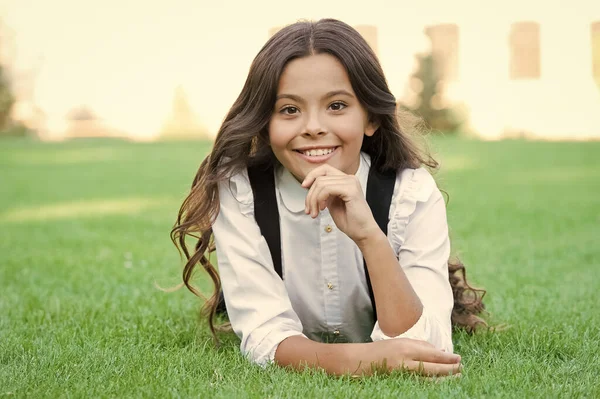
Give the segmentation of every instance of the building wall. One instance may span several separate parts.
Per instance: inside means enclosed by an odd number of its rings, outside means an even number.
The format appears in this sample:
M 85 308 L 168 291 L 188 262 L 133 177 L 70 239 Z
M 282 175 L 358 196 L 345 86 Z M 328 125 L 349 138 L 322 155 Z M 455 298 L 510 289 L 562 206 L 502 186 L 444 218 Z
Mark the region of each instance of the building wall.
M 15 51 L 2 55 L 10 65 L 20 102 L 14 114 L 39 129 L 45 139 L 58 139 L 77 134 L 125 135 L 137 139 L 151 139 L 168 132 L 183 131 L 187 134 L 214 135 L 227 111 L 241 90 L 251 61 L 268 37 L 277 29 L 300 18 L 315 19 L 329 16 L 341 19 L 356 27 L 377 51 L 392 91 L 399 100 L 410 96 L 409 77 L 415 67 L 414 54 L 431 49 L 450 60 L 445 68 L 449 79 L 445 91 L 450 102 L 464 105 L 470 114 L 470 128 L 483 137 L 492 139 L 510 135 L 522 135 L 552 139 L 571 139 L 600 138 L 600 92 L 594 80 L 593 23 L 600 21 L 600 2 L 572 0 L 567 8 L 559 1 L 524 1 L 509 0 L 496 4 L 492 13 L 487 5 L 465 0 L 450 2 L 427 0 L 415 3 L 372 0 L 366 8 L 362 2 L 353 5 L 306 0 L 300 16 L 296 7 L 284 7 L 273 1 L 206 3 L 189 0 L 146 2 L 139 0 L 109 0 L 94 3 L 71 0 L 5 0 L 0 5 L 5 25 L 10 28 Z M 531 77 L 515 79 L 510 40 L 514 24 L 530 21 L 539 25 L 539 67 Z M 82 109 L 91 109 L 92 119 L 72 119 L 73 112 Z
M 467 103 L 472 111 L 471 126 L 483 136 L 491 138 L 517 134 L 552 139 L 567 139 L 600 138 L 600 91 L 592 76 L 591 39 L 591 21 L 585 15 L 566 15 L 562 18 L 553 17 L 540 18 L 536 21 L 539 25 L 539 66 L 528 66 L 521 70 L 521 75 L 515 73 L 515 62 L 511 57 L 512 51 L 509 40 L 514 22 L 494 25 L 485 28 L 472 24 L 462 25 L 461 46 L 462 50 L 460 80 L 453 89 L 454 99 Z M 528 62 L 536 59 L 534 48 Z M 498 48 L 502 51 L 492 51 Z

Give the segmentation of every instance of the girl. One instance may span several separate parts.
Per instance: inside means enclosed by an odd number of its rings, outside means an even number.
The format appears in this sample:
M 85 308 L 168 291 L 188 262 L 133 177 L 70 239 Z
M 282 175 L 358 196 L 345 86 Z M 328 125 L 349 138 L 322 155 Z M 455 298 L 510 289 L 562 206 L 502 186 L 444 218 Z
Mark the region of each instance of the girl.
M 231 327 L 241 339 L 241 352 L 258 364 L 274 363 L 297 368 L 320 367 L 332 374 L 369 374 L 375 369 L 391 370 L 401 368 L 429 375 L 445 375 L 460 372 L 460 357 L 452 353 L 451 314 L 455 323 L 471 329 L 482 320 L 474 315 L 482 310 L 480 295 L 465 283 L 462 265 L 448 265 L 450 250 L 444 200 L 425 166 L 436 169 L 438 163 L 421 153 L 397 120 L 396 105 L 375 54 L 356 30 L 339 21 L 328 19 L 315 22 L 300 22 L 282 29 L 265 44 L 251 65 L 247 81 L 220 128 L 213 149 L 200 166 L 190 191 L 181 208 L 171 236 L 187 256 L 183 277 L 186 287 L 199 294 L 189 283 L 195 267 L 200 262 L 214 282 L 214 293 L 204 306 L 214 335 L 213 319 L 222 287 Z M 392 177 L 389 206 L 384 215 L 385 223 L 378 225 L 373 215 L 382 209 L 371 209 L 364 196 L 374 175 Z M 273 191 L 274 206 L 267 208 L 266 220 L 279 226 L 268 233 L 257 222 L 262 201 L 255 202 L 257 193 Z M 194 234 L 200 237 L 194 253 L 189 254 L 184 237 Z M 205 255 L 216 248 L 219 265 L 219 276 Z M 476 294 L 467 302 L 464 293 Z

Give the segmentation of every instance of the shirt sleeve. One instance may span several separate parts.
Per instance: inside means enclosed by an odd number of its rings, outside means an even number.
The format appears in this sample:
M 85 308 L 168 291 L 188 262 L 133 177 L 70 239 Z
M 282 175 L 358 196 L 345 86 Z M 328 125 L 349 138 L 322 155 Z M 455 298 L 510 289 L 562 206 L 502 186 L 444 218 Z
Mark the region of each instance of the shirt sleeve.
M 381 330 L 377 322 L 371 337 L 374 341 L 378 340 L 403 337 L 428 341 L 437 348 L 452 352 L 453 348 L 451 330 L 451 314 L 453 307 L 453 294 L 448 278 L 448 263 L 450 248 L 445 202 L 431 175 L 424 169 L 410 170 L 402 172 L 401 183 L 402 189 L 389 226 L 391 235 L 390 240 L 394 248 L 398 248 L 399 263 L 423 305 L 423 313 L 413 327 L 397 337 L 388 337 Z
M 268 246 L 254 218 L 252 191 L 246 173 L 241 173 L 219 184 L 220 211 L 213 224 L 213 230 L 218 262 L 218 267 L 229 318 L 234 331 L 241 339 L 240 350 L 252 362 L 262 365 L 272 362 L 279 343 L 289 336 L 302 335 L 302 324 L 293 309 L 283 282 L 275 271 Z

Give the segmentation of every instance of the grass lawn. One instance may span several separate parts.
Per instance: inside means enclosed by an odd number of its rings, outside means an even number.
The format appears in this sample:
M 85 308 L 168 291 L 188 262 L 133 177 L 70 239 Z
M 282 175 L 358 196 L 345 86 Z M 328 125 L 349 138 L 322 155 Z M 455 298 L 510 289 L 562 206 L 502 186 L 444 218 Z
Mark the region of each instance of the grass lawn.
M 435 179 L 450 195 L 448 211 L 454 250 L 469 267 L 469 279 L 488 290 L 486 301 L 492 324 L 507 323 L 513 327 L 506 331 L 469 336 L 458 333 L 454 336 L 456 351 L 464 357 L 463 378 L 434 382 L 412 376 L 394 375 L 357 379 L 329 377 L 320 372 L 291 373 L 274 367 L 266 371 L 251 365 L 239 355 L 238 340 L 233 334 L 223 334 L 224 346 L 215 350 L 207 327 L 197 321 L 199 302 L 187 289 L 167 294 L 155 288 L 155 283 L 167 288 L 180 282 L 181 263 L 168 235 L 182 199 L 209 144 L 200 142 L 168 142 L 141 144 L 107 140 L 85 140 L 62 143 L 40 143 L 22 139 L 0 139 L 0 397 L 270 397 L 367 398 L 390 397 L 600 397 L 600 143 L 484 142 L 439 138 L 432 143 L 443 166 Z M 204 277 L 197 282 L 206 291 L 210 287 Z

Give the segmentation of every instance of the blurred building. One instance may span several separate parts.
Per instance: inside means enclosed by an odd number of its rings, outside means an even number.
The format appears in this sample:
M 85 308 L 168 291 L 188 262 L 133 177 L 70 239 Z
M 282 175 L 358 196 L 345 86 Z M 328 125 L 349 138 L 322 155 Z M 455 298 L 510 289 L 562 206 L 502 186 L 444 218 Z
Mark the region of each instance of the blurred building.
M 415 54 L 430 51 L 442 67 L 444 104 L 460 105 L 469 115 L 469 128 L 482 137 L 492 139 L 510 136 L 522 136 L 549 139 L 600 139 L 600 1 L 573 0 L 567 4 L 558 0 L 524 2 L 508 0 L 490 6 L 488 2 L 427 0 L 419 2 L 372 0 L 366 7 L 364 2 L 326 3 L 315 0 L 306 0 L 300 8 L 265 0 L 227 3 L 180 0 L 145 2 L 138 0 L 109 0 L 102 2 L 80 2 L 73 0 L 4 0 L 0 5 L 3 17 L 0 40 L 0 57 L 9 68 L 18 100 L 13 115 L 38 130 L 42 138 L 55 139 L 77 136 L 125 136 L 142 140 L 165 136 L 213 136 L 242 87 L 251 61 L 268 37 L 287 24 L 299 19 L 339 18 L 352 25 L 364 36 L 379 56 L 392 91 L 399 100 L 408 103 L 414 100 L 418 85 L 411 84 L 409 77 L 415 68 Z

